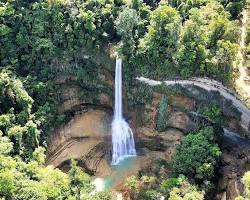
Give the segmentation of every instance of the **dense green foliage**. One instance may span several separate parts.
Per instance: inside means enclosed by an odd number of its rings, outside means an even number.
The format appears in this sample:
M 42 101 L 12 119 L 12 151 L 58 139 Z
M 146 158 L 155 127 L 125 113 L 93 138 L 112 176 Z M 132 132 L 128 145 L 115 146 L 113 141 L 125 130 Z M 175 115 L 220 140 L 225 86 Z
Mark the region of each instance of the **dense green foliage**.
M 94 188 L 90 181 L 90 177 L 86 174 L 77 166 L 75 162 L 72 162 L 72 167 L 68 175 L 60 171 L 60 170 L 49 167 L 44 167 L 45 155 L 44 156 L 45 149 L 41 147 L 36 148 L 27 162 L 25 162 L 18 156 L 13 157 L 13 143 L 10 142 L 9 138 L 0 134 L 0 197 L 4 197 L 7 199 L 13 199 L 28 200 L 32 199 L 36 200 L 59 199 L 75 200 L 80 199 L 99 200 L 112 199 L 111 195 L 103 193 L 103 194 L 91 194 Z
M 0 117 L 0 130 L 4 135 L 8 135 L 11 139 L 12 137 L 14 142 L 14 147 L 15 153 L 27 159 L 31 155 L 33 151 L 39 144 L 39 140 L 40 132 L 38 128 L 39 121 L 35 119 L 35 116 L 31 112 L 33 100 L 28 94 L 24 88 L 22 82 L 9 74 L 6 70 L 0 73 L 0 87 L 1 97 L 0 104 L 1 102 Z
M 37 116 L 41 117 L 40 121 L 42 121 L 41 127 L 46 134 L 51 128 L 61 123 L 65 120 L 65 116 L 58 114 L 57 108 L 61 101 L 60 97 L 61 93 L 60 86 L 56 83 L 64 76 L 77 76 L 75 81 L 82 89 L 80 96 L 86 100 L 91 100 L 96 99 L 93 94 L 104 90 L 107 92 L 108 89 L 103 89 L 97 82 L 98 72 L 98 66 L 84 57 L 93 55 L 102 48 L 101 47 L 105 42 L 114 40 L 116 34 L 115 30 L 114 21 L 116 17 L 117 9 L 116 4 L 111 1 L 88 1 L 83 4 L 76 1 L 61 1 L 57 0 L 51 1 L 39 1 L 29 2 L 20 0 L 18 1 L 5 0 L 0 2 L 0 46 L 2 47 L 0 51 L 0 68 L 6 68 L 13 71 L 21 77 L 29 93 L 35 100 L 32 111 L 37 112 Z
M 55 127 L 63 123 L 69 118 L 69 114 L 59 109 L 63 102 L 63 91 L 64 87 L 73 85 L 81 89 L 76 95 L 82 102 L 93 105 L 97 104 L 101 93 L 112 97 L 113 91 L 109 84 L 102 79 L 113 75 L 113 62 L 111 58 L 115 50 L 124 61 L 124 81 L 128 105 L 132 106 L 147 104 L 152 100 L 152 89 L 135 81 L 135 77 L 141 75 L 151 78 L 159 79 L 178 78 L 188 78 L 192 76 L 207 76 L 229 84 L 232 79 L 232 64 L 235 59 L 238 50 L 239 22 L 240 13 L 245 5 L 245 1 L 204 0 L 192 1 L 188 0 L 154 1 L 131 0 L 133 1 L 111 0 L 35 0 L 31 1 L 19 0 L 1 0 L 0 5 L 0 155 L 0 198 L 13 199 L 66 199 L 70 200 L 79 199 L 90 200 L 111 199 L 111 195 L 104 193 L 90 194 L 94 189 L 90 182 L 90 178 L 73 161 L 71 170 L 66 174 L 57 169 L 44 166 L 44 154 L 47 141 L 49 135 Z M 200 186 L 208 183 L 213 177 L 217 158 L 220 152 L 215 142 L 214 131 L 210 128 L 206 128 L 196 133 L 190 133 L 178 147 L 173 162 L 173 168 L 176 174 L 183 174 Z M 140 180 L 133 178 L 129 181 L 127 186 L 134 198 L 153 200 L 162 195 L 171 199 L 203 199 L 203 193 L 198 191 L 196 187 L 190 185 L 186 179 L 178 178 L 165 178 L 164 165 L 154 168 L 157 175 L 162 177 L 158 180 L 152 177 L 142 176 Z M 164 95 L 159 106 L 156 128 L 160 131 L 166 129 L 167 105 L 167 100 Z M 204 108 L 201 112 L 214 122 L 218 122 L 220 111 L 217 107 Z M 247 33 L 247 54 L 249 54 L 250 29 Z
M 168 114 L 168 101 L 166 95 L 163 95 L 160 102 L 158 110 L 157 123 L 157 130 L 160 131 L 164 131 L 167 125 L 166 121 Z
M 206 105 L 204 105 L 202 104 L 199 109 L 198 112 L 200 113 L 209 119 L 211 122 L 216 123 L 220 123 L 222 119 L 222 109 L 218 106 L 214 104 Z
M 178 187 L 175 187 L 171 190 L 169 200 L 204 200 L 204 192 L 198 191 L 196 187 L 191 185 L 191 184 L 185 181 Z
M 177 146 L 175 154 L 173 156 L 172 164 L 174 172 L 177 174 L 183 174 L 192 180 L 195 180 L 197 184 L 204 185 L 205 189 L 209 190 L 209 182 L 213 177 L 215 172 L 215 168 L 217 164 L 217 160 L 221 153 L 219 148 L 215 141 L 216 139 L 215 133 L 212 127 L 206 127 L 195 133 L 189 133 L 183 140 L 181 144 Z
M 144 18 L 140 24 L 140 12 L 138 12 L 135 23 L 130 23 L 131 27 L 134 31 L 134 36 L 126 38 L 122 35 L 129 26 L 118 26 L 118 32 L 122 37 L 122 52 L 128 63 L 128 67 L 134 72 L 149 77 L 162 79 L 180 76 L 187 78 L 191 76 L 209 76 L 229 83 L 232 76 L 232 64 L 235 58 L 238 48 L 237 39 L 239 35 L 238 20 L 231 20 L 231 16 L 218 1 L 206 1 L 190 3 L 183 1 L 180 7 L 176 5 L 181 2 L 175 3 L 171 1 L 170 5 L 175 5 L 174 8 L 164 3 L 162 3 L 154 10 L 147 14 L 149 24 L 146 29 L 141 29 L 141 23 L 146 23 Z M 145 4 L 139 4 L 142 11 L 146 10 Z M 180 14 L 177 10 L 181 10 L 185 13 Z M 135 13 L 131 8 L 130 12 Z M 183 5 L 183 11 L 181 8 Z M 186 9 L 189 11 L 184 11 Z
M 216 140 L 217 136 L 213 127 L 207 126 L 209 127 L 204 127 L 197 132 L 188 134 L 177 147 L 174 154 L 173 154 L 171 163 L 166 163 L 166 161 L 160 160 L 156 161 L 147 169 L 142 170 L 137 177 L 133 176 L 128 178 L 125 185 L 125 189 L 131 199 L 151 200 L 156 200 L 163 196 L 165 199 L 174 200 L 201 200 L 205 199 L 205 195 L 209 194 L 215 186 L 213 185 L 216 171 L 218 166 L 219 157 L 221 153 Z M 167 172 L 169 168 L 172 168 L 171 173 Z
M 63 114 L 58 115 L 57 108 L 60 103 L 60 86 L 56 83 L 64 76 L 76 76 L 75 80 L 70 79 L 70 83 L 80 85 L 81 91 L 78 95 L 82 99 L 91 103 L 98 100 L 98 95 L 102 93 L 111 94 L 110 90 L 99 78 L 101 68 L 106 68 L 105 63 L 95 62 L 96 58 L 105 47 L 118 43 L 116 50 L 125 60 L 125 81 L 129 104 L 145 103 L 144 99 L 139 96 L 142 88 L 135 89 L 138 85 L 133 81 L 134 76 L 143 75 L 149 77 L 163 79 L 179 76 L 185 77 L 196 76 L 209 76 L 227 82 L 231 81 L 232 71 L 232 66 L 237 50 L 237 41 L 239 29 L 237 20 L 238 14 L 233 14 L 230 9 L 235 7 L 239 9 L 236 13 L 240 12 L 245 5 L 244 1 L 239 2 L 207 0 L 195 1 L 172 1 L 156 4 L 137 0 L 129 2 L 104 0 L 96 1 L 89 0 L 84 2 L 73 0 L 55 0 L 51 1 L 43 0 L 33 2 L 4 0 L 0 5 L 0 43 L 1 47 L 0 60 L 0 67 L 12 70 L 23 79 L 29 93 L 35 101 L 33 109 L 43 122 L 41 126 L 45 133 L 52 127 L 63 122 L 68 117 Z
M 129 198 L 131 198 L 137 200 L 157 200 L 161 197 L 163 197 L 170 200 L 202 200 L 204 199 L 204 192 L 200 191 L 198 191 L 196 187 L 190 184 L 187 179 L 183 176 L 179 176 L 178 178 L 168 178 L 163 180 L 162 183 L 158 183 L 157 179 L 155 177 L 143 176 L 140 178 L 134 176 L 130 177 L 126 180 L 126 189 L 129 194 Z M 158 185 L 159 184 L 161 185 L 160 189 Z

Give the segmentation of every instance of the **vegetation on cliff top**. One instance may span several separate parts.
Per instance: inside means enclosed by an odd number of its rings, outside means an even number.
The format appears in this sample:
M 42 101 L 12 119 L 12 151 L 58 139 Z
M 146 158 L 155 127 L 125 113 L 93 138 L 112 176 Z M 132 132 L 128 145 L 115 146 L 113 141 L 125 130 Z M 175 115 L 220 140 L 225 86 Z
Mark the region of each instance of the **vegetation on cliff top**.
M 0 148 L 0 197 L 7 199 L 97 199 L 112 199 L 107 193 L 89 195 L 93 188 L 88 177 L 73 162 L 71 171 L 68 175 L 58 170 L 44 166 L 44 153 L 48 136 L 52 129 L 67 119 L 67 113 L 59 113 L 58 107 L 61 103 L 61 88 L 57 81 L 64 76 L 75 77 L 67 79 L 81 88 L 80 97 L 90 103 L 96 103 L 99 94 L 104 93 L 110 94 L 110 90 L 101 79 L 101 75 L 104 69 L 112 73 L 107 63 L 99 62 L 96 58 L 106 49 L 110 47 L 116 49 L 125 61 L 124 71 L 126 90 L 130 105 L 144 104 L 151 100 L 150 96 L 152 92 L 145 87 L 136 87 L 135 76 L 142 75 L 157 79 L 197 76 L 208 76 L 228 84 L 232 79 L 232 64 L 235 58 L 238 47 L 237 41 L 239 36 L 239 14 L 245 5 L 245 1 L 200 0 L 196 1 L 148 1 L 134 0 L 130 1 L 114 0 L 34 0 L 30 1 L 20 0 L 1 0 L 0 5 Z M 187 137 L 183 144 L 203 141 L 202 145 L 215 151 L 208 152 L 209 159 L 192 168 L 192 173 L 186 170 L 185 162 L 177 162 L 183 152 L 180 146 L 174 167 L 177 173 L 183 173 L 188 177 L 197 172 L 201 173 L 205 180 L 210 180 L 217 155 L 219 151 L 209 139 L 199 133 Z M 204 194 L 192 186 L 186 180 L 171 189 L 169 199 L 182 199 L 177 195 L 187 192 L 192 194 L 193 199 L 202 199 Z M 165 115 L 166 107 L 161 107 L 158 120 L 160 129 Z M 155 191 L 149 190 L 143 198 L 154 199 Z M 140 98 L 145 92 L 147 97 Z

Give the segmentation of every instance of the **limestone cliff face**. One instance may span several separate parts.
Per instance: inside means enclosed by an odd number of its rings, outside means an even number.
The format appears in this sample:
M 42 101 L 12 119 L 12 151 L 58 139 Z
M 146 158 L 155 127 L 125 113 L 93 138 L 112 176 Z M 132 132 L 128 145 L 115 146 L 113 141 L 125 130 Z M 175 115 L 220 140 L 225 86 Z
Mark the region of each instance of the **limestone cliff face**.
M 147 80 L 146 83 L 151 85 L 154 88 L 152 96 L 152 103 L 145 105 L 144 109 L 140 109 L 141 114 L 145 120 L 142 128 L 139 127 L 136 132 L 140 135 L 140 145 L 145 146 L 151 149 L 165 150 L 165 157 L 171 159 L 171 154 L 175 149 L 173 145 L 171 149 L 168 141 L 173 138 L 169 130 L 175 130 L 175 136 L 174 140 L 176 145 L 181 139 L 181 134 L 176 134 L 176 130 L 180 131 L 182 135 L 188 132 L 197 130 L 200 126 L 207 125 L 213 125 L 214 122 L 210 121 L 207 117 L 200 114 L 197 108 L 200 106 L 205 106 L 213 103 L 217 105 L 221 108 L 222 112 L 220 116 L 223 130 L 221 128 L 221 140 L 220 145 L 222 152 L 222 154 L 217 176 L 218 183 L 217 188 L 217 194 L 215 199 L 222 200 L 233 200 L 238 196 L 244 194 L 244 188 L 241 179 L 244 173 L 249 169 L 250 159 L 250 142 L 249 138 L 250 132 L 249 128 L 250 112 L 246 105 L 242 102 L 232 93 L 226 93 L 228 90 L 223 87 L 222 92 L 216 91 L 222 89 L 219 87 L 215 87 L 219 84 L 217 82 L 213 85 L 209 84 L 201 87 L 199 87 L 199 82 L 191 84 L 177 85 L 174 84 L 169 87 L 168 82 L 156 82 Z M 160 132 L 156 131 L 156 121 L 158 113 L 157 108 L 163 95 L 167 95 L 169 102 L 168 109 L 168 114 L 165 120 L 166 131 Z M 165 138 L 162 140 L 162 135 Z
M 57 167 L 61 165 L 71 159 L 76 159 L 83 162 L 85 167 L 91 171 L 95 173 L 110 173 L 104 170 L 110 168 L 106 167 L 108 159 L 106 157 L 107 153 L 110 149 L 110 128 L 111 118 L 110 111 L 106 110 L 94 110 L 90 109 L 88 111 L 76 114 L 74 118 L 68 123 L 61 127 L 56 129 L 54 133 L 50 139 L 50 143 L 47 154 L 48 154 L 48 158 L 46 164 L 51 165 Z M 100 165 L 102 167 L 100 170 Z
M 58 87 L 57 96 L 58 102 L 59 100 L 58 111 L 60 113 L 75 112 L 84 108 L 79 109 L 79 107 L 88 107 L 88 105 L 109 107 L 112 108 L 113 100 L 113 93 L 114 71 L 115 59 L 110 57 L 111 51 L 109 47 L 104 47 L 97 52 L 89 52 L 83 49 L 83 51 L 79 53 L 73 61 L 71 58 L 55 62 L 55 68 L 57 71 L 57 75 L 53 81 Z
M 218 179 L 217 194 L 216 199 L 220 200 L 222 199 L 229 200 L 233 200 L 244 193 L 244 187 L 241 181 L 242 176 L 244 175 L 245 171 L 249 170 L 250 156 L 250 140 L 247 140 L 234 133 L 224 129 L 225 133 L 221 144 L 222 153 L 220 161 L 220 166 L 218 172 Z
M 197 104 L 201 104 L 208 105 L 212 103 L 215 104 L 221 108 L 223 112 L 223 116 L 227 119 L 223 121 L 223 126 L 233 130 L 245 136 L 250 137 L 250 110 L 244 102 L 240 98 L 236 93 L 223 85 L 219 82 L 206 78 L 195 78 L 187 80 L 163 81 L 156 81 L 141 77 L 137 79 L 143 83 L 149 85 L 154 88 L 159 89 L 165 93 L 170 93 L 168 91 L 174 91 L 174 92 L 193 99 L 195 100 Z
M 71 120 L 60 127 L 56 128 L 50 137 L 46 164 L 66 169 L 70 159 L 74 159 L 79 160 L 83 167 L 98 176 L 104 177 L 112 173 L 110 166 L 111 146 L 111 132 L 110 127 L 112 119 L 114 71 L 114 61 L 105 55 L 101 59 L 95 56 L 91 58 L 86 55 L 86 63 L 98 66 L 92 74 L 90 79 L 84 80 L 79 74 L 84 66 L 77 66 L 72 73 L 66 73 L 60 72 L 56 81 L 61 86 L 59 94 L 60 104 L 58 108 L 60 113 L 70 113 Z M 127 104 L 127 96 L 124 89 L 124 114 L 134 133 L 138 152 L 138 163 L 135 168 L 131 173 L 137 173 L 139 170 L 148 166 L 156 159 L 163 159 L 167 161 L 171 161 L 171 156 L 175 150 L 176 145 L 180 143 L 184 135 L 188 132 L 198 130 L 201 125 L 214 125 L 207 117 L 200 114 L 197 110 L 201 105 L 205 105 L 212 102 L 222 108 L 223 127 L 244 136 L 250 136 L 249 127 L 246 126 L 247 117 L 250 112 L 238 99 L 233 93 L 228 92 L 229 98 L 217 91 L 221 89 L 212 84 L 215 89 L 200 87 L 194 84 L 187 84 L 184 86 L 179 85 L 170 87 L 159 82 L 144 82 L 152 88 L 150 100 L 146 103 L 129 107 Z M 250 154 L 248 151 L 244 151 L 244 163 L 238 154 L 231 154 L 228 150 L 232 144 L 227 139 L 222 144 L 223 155 L 221 171 L 218 190 L 218 199 L 232 200 L 234 196 L 229 192 L 235 190 L 242 192 L 240 189 L 234 188 L 239 186 L 240 178 L 248 166 Z M 167 95 L 167 115 L 163 121 L 165 129 L 158 132 L 157 123 L 160 103 L 163 95 Z M 230 164 L 231 163 L 241 163 L 240 168 Z M 227 162 L 228 158 L 234 162 Z M 228 91 L 223 87 L 223 91 Z M 233 171 L 237 171 L 236 176 Z M 85 73 L 90 73 L 91 70 Z
M 113 91 L 114 73 L 113 69 L 116 61 L 110 57 L 110 50 L 107 46 L 98 52 L 93 52 L 83 51 L 77 59 L 72 63 L 72 59 L 62 61 L 58 61 L 55 65 L 58 71 L 57 76 L 54 81 L 59 87 L 57 93 L 59 101 L 58 108 L 58 113 L 67 115 L 70 120 L 59 127 L 55 127 L 55 129 L 51 134 L 48 142 L 47 159 L 46 164 L 66 170 L 70 162 L 70 159 L 77 159 L 87 171 L 88 169 L 90 173 L 106 175 L 110 174 L 109 159 L 111 144 L 110 126 L 112 119 Z

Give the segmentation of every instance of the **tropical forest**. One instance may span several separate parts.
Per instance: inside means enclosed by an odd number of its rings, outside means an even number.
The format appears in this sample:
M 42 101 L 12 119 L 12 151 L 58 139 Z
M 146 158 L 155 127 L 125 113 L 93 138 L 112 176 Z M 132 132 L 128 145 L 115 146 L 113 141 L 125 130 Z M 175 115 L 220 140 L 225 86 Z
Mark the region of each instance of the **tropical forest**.
M 250 0 L 0 0 L 0 200 L 250 200 Z

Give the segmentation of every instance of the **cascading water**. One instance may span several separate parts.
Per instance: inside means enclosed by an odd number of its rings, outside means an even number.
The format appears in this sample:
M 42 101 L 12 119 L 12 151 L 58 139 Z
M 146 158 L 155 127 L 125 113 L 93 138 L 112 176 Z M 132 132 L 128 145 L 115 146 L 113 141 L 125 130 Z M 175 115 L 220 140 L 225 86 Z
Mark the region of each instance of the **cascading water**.
M 114 118 L 112 124 L 112 165 L 116 165 L 121 161 L 128 157 L 131 157 L 136 156 L 135 144 L 134 143 L 133 133 L 131 129 L 127 123 L 123 118 L 122 111 L 122 63 L 121 59 L 116 59 L 115 83 L 115 109 Z

